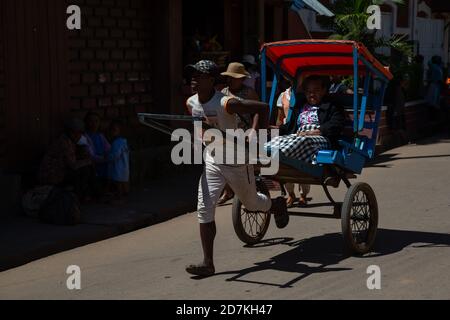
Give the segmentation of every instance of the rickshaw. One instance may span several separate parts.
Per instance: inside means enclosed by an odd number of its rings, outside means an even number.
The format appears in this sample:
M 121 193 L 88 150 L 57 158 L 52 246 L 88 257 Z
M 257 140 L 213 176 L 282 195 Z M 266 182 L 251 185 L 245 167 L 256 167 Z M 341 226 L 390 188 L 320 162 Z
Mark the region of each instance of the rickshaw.
M 366 183 L 360 182 L 353 184 L 349 181 L 361 173 L 367 161 L 374 158 L 379 125 L 386 86 L 393 77 L 389 70 L 376 60 L 363 44 L 352 41 L 318 40 L 300 40 L 270 43 L 264 44 L 261 51 L 262 67 L 261 73 L 262 91 L 262 100 L 270 105 L 271 115 L 275 112 L 275 105 L 278 85 L 282 77 L 288 78 L 296 89 L 300 75 L 326 75 L 353 76 L 353 101 L 353 119 L 347 124 L 349 133 L 339 141 L 340 150 L 323 150 L 318 153 L 316 165 L 280 156 L 280 169 L 276 175 L 263 178 L 278 182 L 282 187 L 286 183 L 317 185 L 321 186 L 334 209 L 333 217 L 341 220 L 344 248 L 347 254 L 362 255 L 371 251 L 376 237 L 378 222 L 378 206 L 374 190 Z M 249 245 L 254 245 L 262 241 L 269 227 L 271 215 L 260 212 L 251 212 L 245 209 L 237 197 L 233 203 L 233 223 L 235 231 L 240 240 Z M 338 188 L 343 181 L 348 190 L 342 203 L 334 200 L 328 187 Z M 269 191 L 261 176 L 257 180 L 257 190 L 270 196 Z M 273 80 L 269 96 L 267 85 L 268 67 L 273 72 Z M 295 102 L 291 99 L 290 110 L 286 121 L 297 121 L 291 117 Z M 360 90 L 360 78 L 364 78 L 364 90 Z M 291 96 L 295 97 L 295 92 Z
M 289 79 L 295 89 L 300 75 L 334 75 L 353 76 L 354 94 L 352 98 L 353 108 L 353 119 L 349 123 L 350 135 L 341 137 L 339 150 L 322 150 L 318 153 L 316 165 L 280 156 L 280 169 L 276 175 L 262 178 L 257 165 L 257 190 L 271 197 L 265 180 L 270 179 L 281 184 L 290 183 L 317 185 L 322 186 L 334 209 L 333 217 L 341 220 L 343 238 L 346 251 L 351 254 L 364 255 L 372 249 L 376 236 L 378 224 L 378 205 L 373 189 L 366 183 L 359 182 L 352 185 L 350 180 L 356 178 L 362 171 L 367 161 L 374 158 L 382 105 L 387 84 L 393 77 L 389 70 L 376 60 L 363 44 L 352 41 L 318 40 L 297 40 L 264 44 L 261 51 L 262 63 L 262 100 L 270 105 L 271 117 L 274 113 L 278 85 L 282 77 Z M 239 239 L 248 245 L 259 244 L 264 238 L 270 225 L 271 215 L 264 212 L 252 212 L 246 209 L 237 197 L 233 200 L 232 215 L 234 229 Z M 172 128 L 156 121 L 202 121 L 206 119 L 180 115 L 166 115 L 141 113 L 137 115 L 142 124 L 167 134 L 172 135 Z M 343 182 L 348 189 L 343 203 L 335 201 L 329 191 L 329 187 L 338 188 Z M 274 74 L 269 96 L 267 85 L 268 67 Z M 292 118 L 295 102 L 293 98 L 287 121 L 296 121 Z M 364 78 L 364 88 L 360 95 L 359 78 Z M 370 89 L 376 87 L 375 91 Z

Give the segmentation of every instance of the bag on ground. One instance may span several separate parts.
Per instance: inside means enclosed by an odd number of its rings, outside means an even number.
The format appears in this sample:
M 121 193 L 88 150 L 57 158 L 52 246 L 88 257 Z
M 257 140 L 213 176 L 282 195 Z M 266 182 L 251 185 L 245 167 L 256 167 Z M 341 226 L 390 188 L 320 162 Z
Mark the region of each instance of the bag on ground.
M 68 191 L 60 188 L 54 188 L 45 202 L 41 209 L 39 213 L 39 218 L 42 222 L 56 225 L 60 225 L 71 226 L 79 224 L 81 221 L 81 215 L 80 204 L 77 197 L 74 193 Z

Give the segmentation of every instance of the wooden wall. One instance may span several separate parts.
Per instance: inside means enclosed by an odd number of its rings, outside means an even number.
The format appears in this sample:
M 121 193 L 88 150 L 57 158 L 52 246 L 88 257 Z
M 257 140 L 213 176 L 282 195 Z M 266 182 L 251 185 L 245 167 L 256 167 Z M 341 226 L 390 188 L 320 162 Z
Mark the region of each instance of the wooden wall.
M 67 92 L 68 76 L 68 60 L 66 47 L 66 8 L 63 1 L 57 0 L 2 0 L 0 9 L 1 19 L 0 37 L 3 41 L 4 63 L 4 103 L 3 107 L 5 124 L 4 133 L 7 138 L 4 145 L 7 155 L 4 166 L 7 170 L 14 171 L 31 169 L 32 163 L 38 162 L 46 146 L 50 140 L 60 128 L 61 120 L 68 111 L 68 96 Z

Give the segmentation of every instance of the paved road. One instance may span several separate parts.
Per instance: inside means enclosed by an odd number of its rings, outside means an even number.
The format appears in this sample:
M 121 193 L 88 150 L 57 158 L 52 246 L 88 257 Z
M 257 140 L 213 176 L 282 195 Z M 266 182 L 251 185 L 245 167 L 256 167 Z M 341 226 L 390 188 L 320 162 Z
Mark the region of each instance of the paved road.
M 343 258 L 339 220 L 319 219 L 297 215 L 301 210 L 294 210 L 290 225 L 282 232 L 272 225 L 267 236 L 268 241 L 256 248 L 244 248 L 233 232 L 229 206 L 219 209 L 217 214 L 218 230 L 216 255 L 217 275 L 208 279 L 194 280 L 184 272 L 184 265 L 200 260 L 201 256 L 198 231 L 194 214 L 185 215 L 165 223 L 112 239 L 53 256 L 0 274 L 0 299 L 299 299 L 450 299 L 450 140 L 431 139 L 420 144 L 407 146 L 390 151 L 379 157 L 377 163 L 366 169 L 360 180 L 370 182 L 378 198 L 381 217 L 375 253 L 363 258 Z M 66 286 L 68 265 L 79 265 L 82 272 L 82 291 L 69 291 Z M 366 282 L 369 275 L 365 272 L 372 264 L 381 268 L 381 290 L 368 290 Z M 320 188 L 314 188 L 312 204 L 323 203 L 325 199 Z M 312 207 L 305 211 L 315 213 L 327 213 L 331 208 Z M 334 193 L 342 198 L 344 189 Z

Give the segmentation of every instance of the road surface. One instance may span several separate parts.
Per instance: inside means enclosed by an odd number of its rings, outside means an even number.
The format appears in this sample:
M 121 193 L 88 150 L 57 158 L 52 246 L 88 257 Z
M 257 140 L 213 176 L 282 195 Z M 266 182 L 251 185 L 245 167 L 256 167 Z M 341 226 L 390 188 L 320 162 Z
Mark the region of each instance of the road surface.
M 435 138 L 389 151 L 377 158 L 376 163 L 366 169 L 358 181 L 366 181 L 374 188 L 379 203 L 380 219 L 378 237 L 374 253 L 362 258 L 343 256 L 339 220 L 301 216 L 301 210 L 293 209 L 290 225 L 284 230 L 278 230 L 272 222 L 266 241 L 254 248 L 245 248 L 233 232 L 230 206 L 220 208 L 217 213 L 218 234 L 216 242 L 216 276 L 201 280 L 191 278 L 184 270 L 185 265 L 201 260 L 198 225 L 194 213 L 126 235 L 49 257 L 0 274 L 0 299 L 247 299 L 450 299 L 450 141 Z M 326 200 L 321 188 L 313 187 L 311 207 L 302 211 L 312 213 L 331 213 L 331 207 L 320 207 Z M 68 290 L 66 270 L 71 264 L 81 268 L 81 290 Z M 367 284 L 369 266 L 379 266 L 381 274 L 381 289 L 369 290 Z M 333 193 L 342 200 L 345 190 L 341 189 Z

